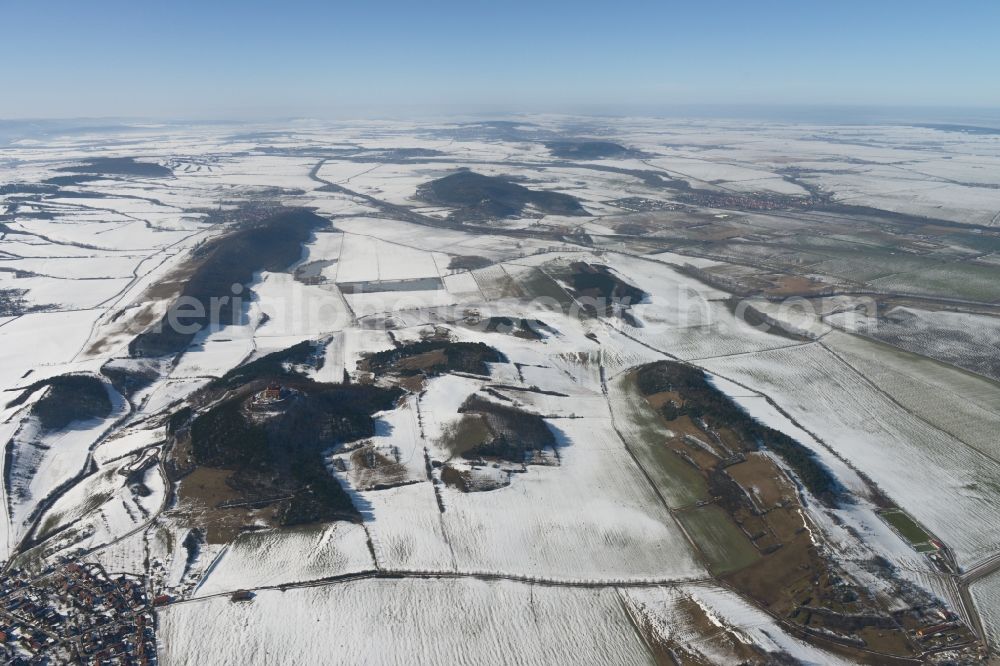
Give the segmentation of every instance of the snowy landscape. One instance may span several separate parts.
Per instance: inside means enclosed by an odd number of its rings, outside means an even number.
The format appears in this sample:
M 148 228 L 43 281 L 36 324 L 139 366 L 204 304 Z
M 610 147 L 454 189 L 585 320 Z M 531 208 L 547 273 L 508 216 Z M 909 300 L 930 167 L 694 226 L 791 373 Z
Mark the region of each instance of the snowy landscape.
M 0 656 L 9 663 L 282 664 L 336 663 L 977 664 L 1000 656 L 1000 133 L 943 125 L 859 125 L 528 115 L 512 117 L 398 121 L 17 126 L 0 139 L 0 427 L 4 449 L 0 490 Z

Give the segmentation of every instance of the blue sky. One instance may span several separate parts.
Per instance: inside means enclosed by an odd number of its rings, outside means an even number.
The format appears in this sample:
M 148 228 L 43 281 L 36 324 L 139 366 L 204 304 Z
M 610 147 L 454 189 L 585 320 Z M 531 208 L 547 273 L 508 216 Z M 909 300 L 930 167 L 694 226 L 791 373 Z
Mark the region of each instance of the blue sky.
M 416 111 L 574 111 L 669 107 L 676 105 L 890 105 L 900 107 L 943 106 L 1000 108 L 1000 1 L 961 2 L 809 0 L 555 2 L 542 0 L 365 2 L 182 0 L 159 2 L 104 0 L 0 0 L 0 118 L 99 116 L 135 116 L 200 118 L 338 115 Z

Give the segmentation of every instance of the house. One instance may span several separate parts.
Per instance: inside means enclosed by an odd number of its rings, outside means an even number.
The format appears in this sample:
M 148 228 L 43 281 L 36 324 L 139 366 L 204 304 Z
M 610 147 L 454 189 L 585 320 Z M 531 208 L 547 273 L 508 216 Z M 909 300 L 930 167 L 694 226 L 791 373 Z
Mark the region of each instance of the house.
M 921 628 L 917 630 L 917 636 L 921 638 L 929 637 L 943 632 L 953 628 L 956 626 L 952 623 L 943 623 L 935 625 Z

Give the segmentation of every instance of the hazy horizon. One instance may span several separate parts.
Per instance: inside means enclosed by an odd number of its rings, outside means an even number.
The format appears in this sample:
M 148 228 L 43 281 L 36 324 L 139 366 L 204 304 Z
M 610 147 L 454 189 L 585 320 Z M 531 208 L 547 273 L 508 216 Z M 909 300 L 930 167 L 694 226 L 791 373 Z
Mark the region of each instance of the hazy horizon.
M 995 110 L 1000 108 L 1000 89 L 992 85 L 998 54 L 985 49 L 1000 18 L 1000 6 L 971 2 L 953 4 L 945 11 L 930 2 L 840 3 L 833 7 L 781 2 L 757 7 L 739 3 L 617 3 L 612 12 L 596 3 L 505 3 L 501 6 L 445 1 L 416 5 L 394 2 L 345 7 L 309 1 L 282 4 L 218 2 L 206 7 L 189 1 L 154 7 L 116 1 L 92 6 L 66 2 L 5 4 L 0 15 L 8 29 L 0 51 L 9 66 L 0 75 L 5 94 L 0 118 L 144 117 L 148 118 L 259 119 L 282 117 L 399 114 L 410 110 L 514 112 L 612 113 L 685 107 L 893 107 L 918 113 L 929 106 Z
M 850 124 L 905 123 L 1000 123 L 1000 106 L 877 105 L 773 104 L 690 104 L 631 105 L 595 105 L 518 107 L 494 105 L 432 105 L 350 106 L 331 107 L 314 113 L 242 115 L 183 114 L 179 115 L 125 114 L 2 116 L 0 123 L 96 121 L 101 122 L 223 123 L 243 123 L 315 120 L 346 121 L 357 119 L 418 120 L 468 118 L 498 118 L 539 115 L 621 118 L 630 117 L 752 120 L 782 122 L 822 122 Z

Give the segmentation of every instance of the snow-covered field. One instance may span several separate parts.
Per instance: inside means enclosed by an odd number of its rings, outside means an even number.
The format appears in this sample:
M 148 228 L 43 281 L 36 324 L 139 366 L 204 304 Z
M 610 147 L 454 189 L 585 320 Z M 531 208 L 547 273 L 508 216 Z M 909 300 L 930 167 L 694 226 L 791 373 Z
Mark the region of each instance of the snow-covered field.
M 225 595 L 173 605 L 160 613 L 161 662 L 168 665 L 197 663 L 311 663 L 319 653 L 327 664 L 400 663 L 426 659 L 445 664 L 560 663 L 570 656 L 575 664 L 655 664 L 647 639 L 676 645 L 679 652 L 726 664 L 736 657 L 738 646 L 753 646 L 761 659 L 781 652 L 811 664 L 844 663 L 784 633 L 771 618 L 718 587 L 691 586 L 678 588 L 603 589 L 539 586 L 466 577 L 405 579 L 365 579 L 286 590 L 259 590 L 252 602 L 234 603 Z M 208 626 L 213 627 L 212 641 L 189 640 Z M 637 617 L 650 626 L 648 638 L 636 631 Z
M 994 649 L 1000 649 L 1000 574 L 995 573 L 972 584 L 969 589 L 974 601 L 978 608 L 988 640 Z
M 327 526 L 307 526 L 299 529 L 255 532 L 243 534 L 218 555 L 206 576 L 202 578 L 194 592 L 195 598 L 230 593 L 239 589 L 268 587 L 305 582 L 374 569 L 374 564 L 366 545 L 366 535 L 363 527 L 347 523 L 335 523 Z
M 992 316 L 946 311 L 930 311 L 904 307 L 894 307 L 877 318 L 862 318 L 850 317 L 849 324 L 847 315 L 833 315 L 827 319 L 832 324 L 888 343 L 916 353 L 944 361 L 1000 381 L 1000 356 L 996 353 L 1000 346 L 1000 319 Z
M 551 424 L 560 442 L 560 466 L 534 466 L 506 487 L 486 493 L 460 493 L 449 488 L 444 493 L 445 511 L 442 515 L 446 533 L 460 571 L 500 571 L 511 574 L 573 580 L 683 580 L 705 576 L 680 528 L 643 478 L 606 418 L 598 419 L 563 419 Z M 603 491 L 594 495 L 595 486 Z
M 402 663 L 423 657 L 443 663 L 494 663 L 511 660 L 526 663 L 553 663 L 572 653 L 578 663 L 609 664 L 650 663 L 650 657 L 629 622 L 614 591 L 567 590 L 471 579 L 432 579 L 364 580 L 333 585 L 284 591 L 259 591 L 252 603 L 234 604 L 225 596 L 179 604 L 160 613 L 161 662 L 167 664 L 215 663 L 252 663 L 267 664 L 310 663 L 321 653 L 326 663 Z M 212 641 L 191 641 L 190 636 L 201 633 L 205 626 L 213 626 Z
M 1000 463 L 978 451 L 899 404 L 831 350 L 817 343 L 779 350 L 714 359 L 702 362 L 711 371 L 769 396 L 808 431 L 873 480 L 884 491 L 954 549 L 962 566 L 968 567 L 995 552 L 1000 543 L 1000 525 L 995 508 L 1000 500 Z

